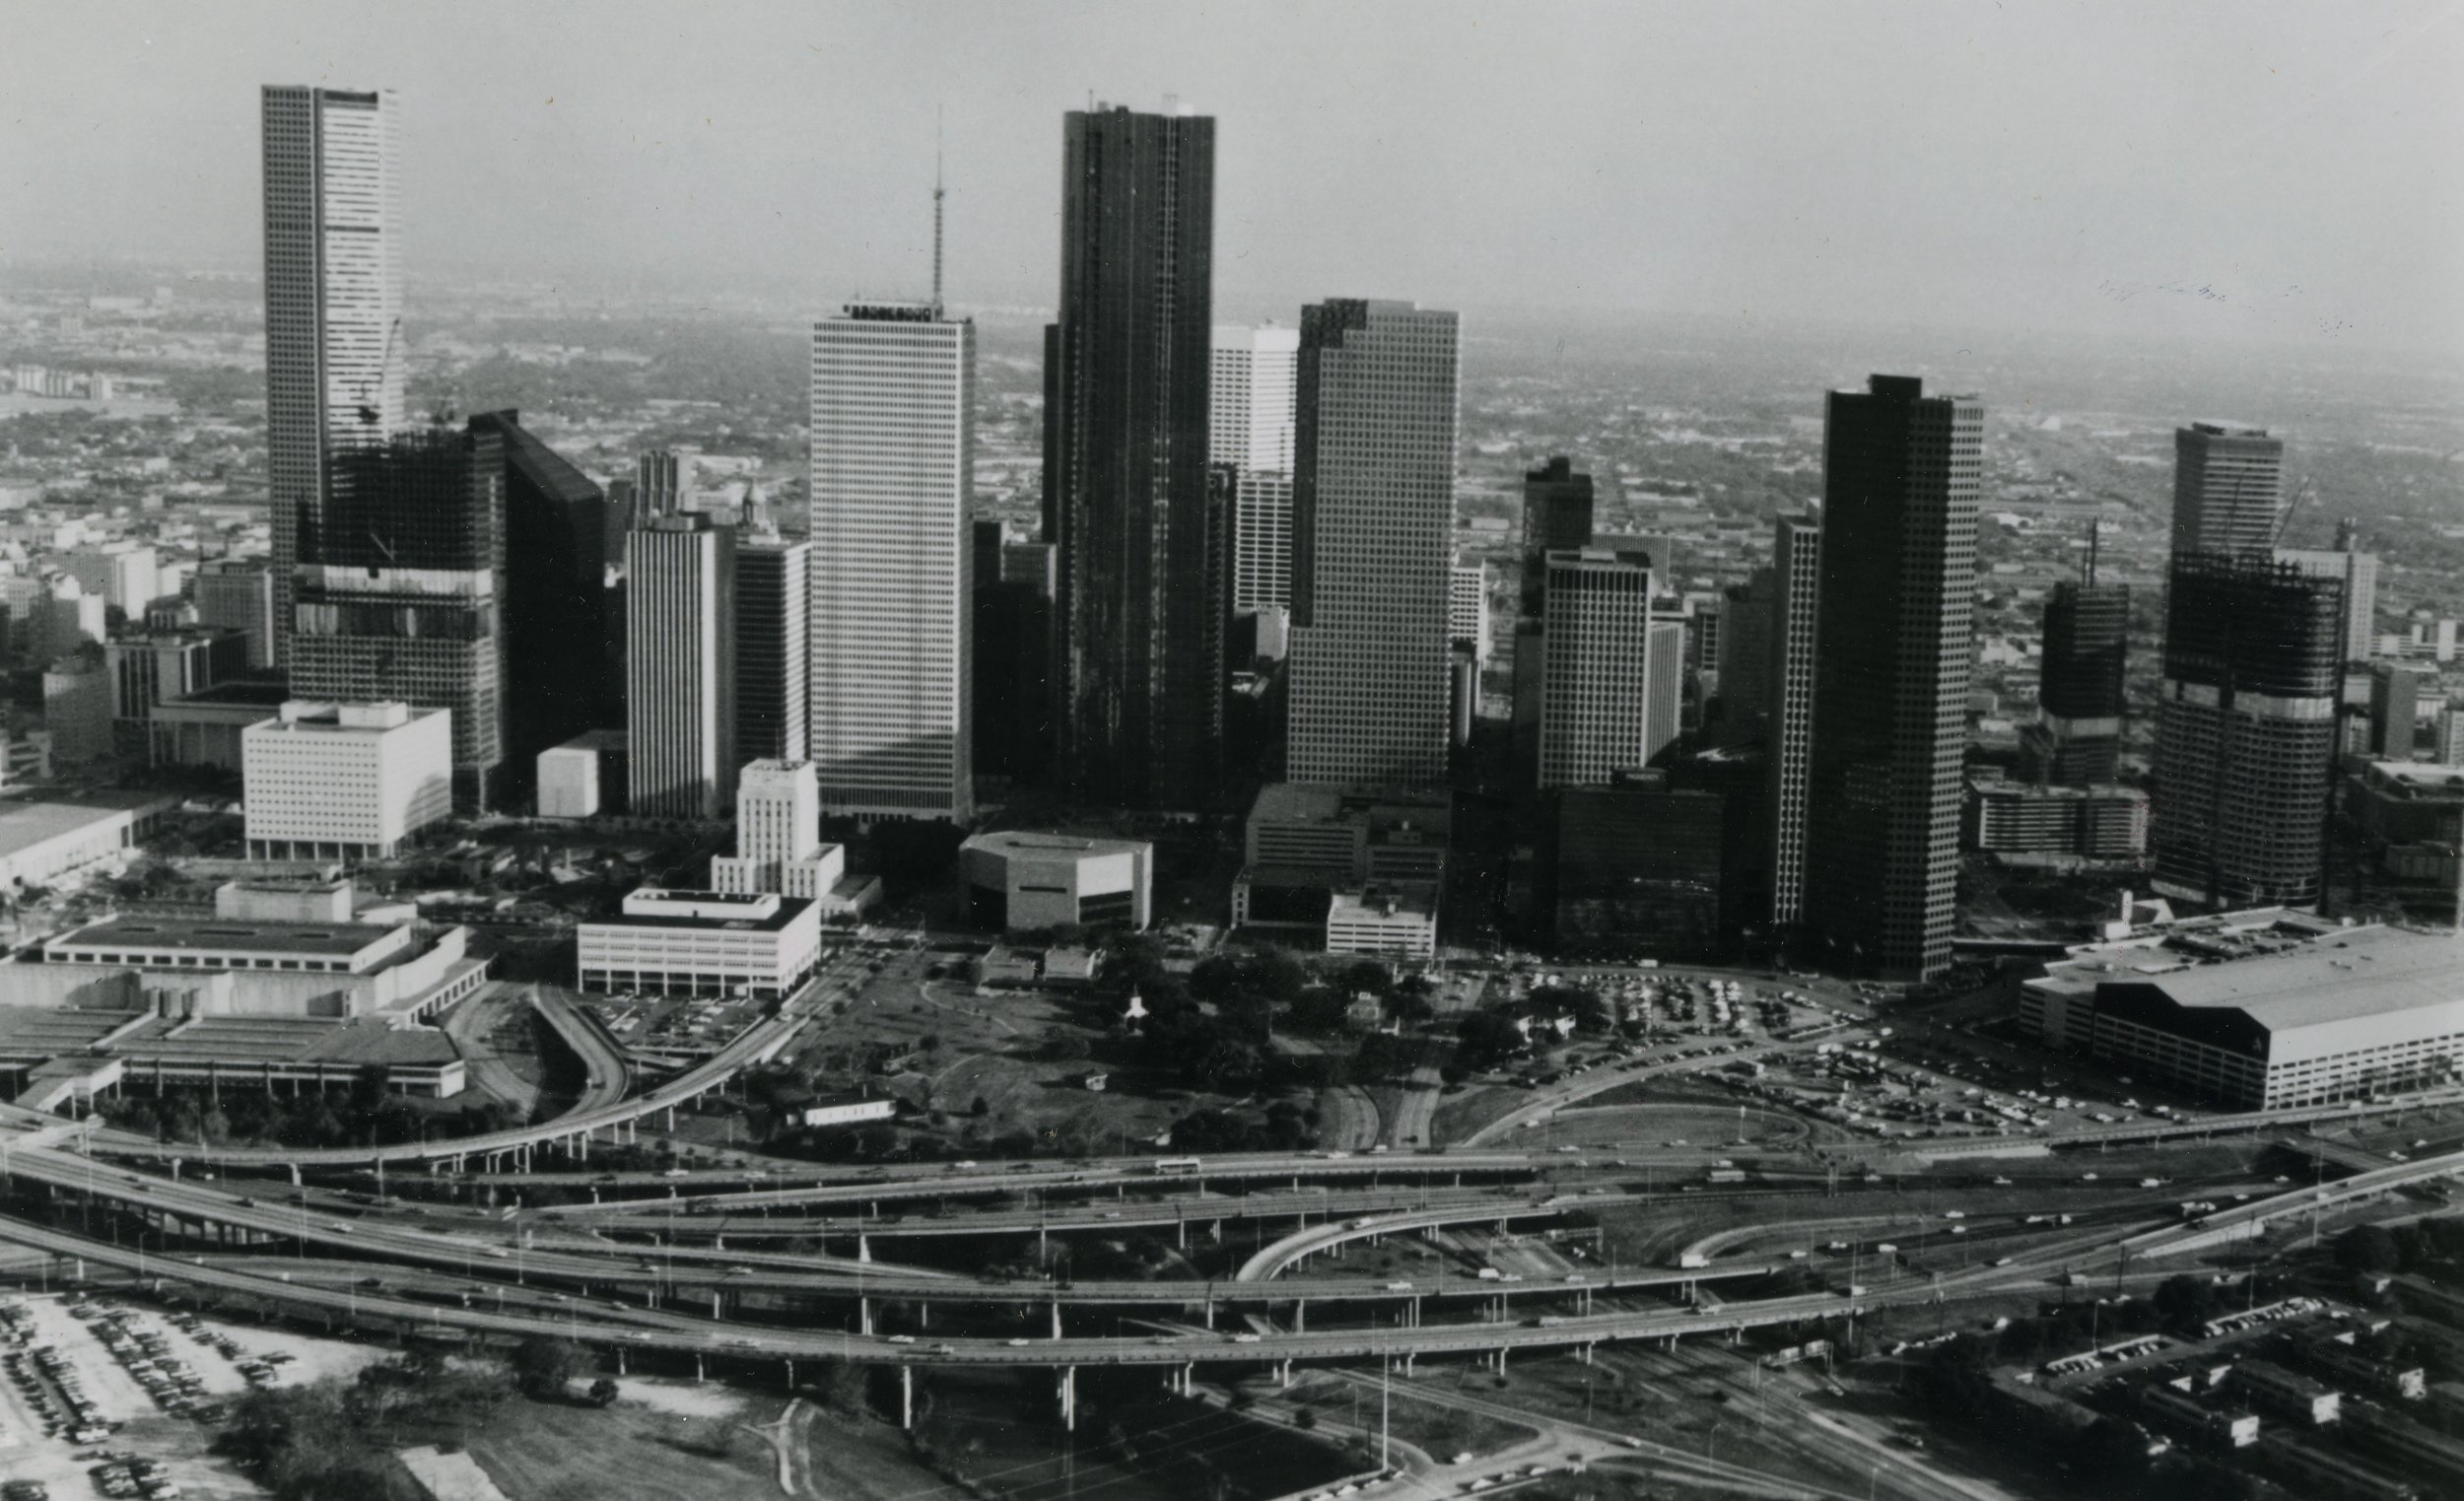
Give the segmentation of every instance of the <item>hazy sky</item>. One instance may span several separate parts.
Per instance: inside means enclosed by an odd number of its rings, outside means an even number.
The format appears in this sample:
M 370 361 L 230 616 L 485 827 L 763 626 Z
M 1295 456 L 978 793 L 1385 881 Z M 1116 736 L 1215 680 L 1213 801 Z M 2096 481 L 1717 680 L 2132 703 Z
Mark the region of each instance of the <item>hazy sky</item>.
M 1816 316 L 2464 349 L 2464 3 L 1485 4 L 1270 3 L 456 4 L 19 3 L 0 46 L 0 251 L 32 257 L 134 254 L 212 266 L 253 266 L 259 253 L 257 85 L 272 82 L 394 88 L 405 103 L 405 242 L 413 277 L 474 272 L 675 288 L 780 285 L 785 314 L 845 295 L 917 293 L 925 282 L 935 107 L 944 111 L 950 193 L 950 293 L 958 303 L 1048 304 L 1054 296 L 1061 111 L 1096 98 L 1153 109 L 1168 93 L 1218 118 L 1217 304 L 1229 312 L 1266 312 L 1332 295 L 1397 296 L 1456 307 L 1599 305 L 1773 319 Z

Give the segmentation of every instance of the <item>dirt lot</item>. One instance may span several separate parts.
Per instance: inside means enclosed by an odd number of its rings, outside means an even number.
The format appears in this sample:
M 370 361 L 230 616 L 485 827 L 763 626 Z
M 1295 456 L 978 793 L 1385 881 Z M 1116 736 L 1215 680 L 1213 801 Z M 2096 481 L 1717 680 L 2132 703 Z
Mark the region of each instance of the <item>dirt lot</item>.
M 776 1399 L 750 1399 L 722 1386 L 626 1380 L 619 1401 L 607 1409 L 529 1400 L 510 1403 L 489 1426 L 471 1433 L 467 1451 L 511 1501 L 598 1501 L 617 1496 L 640 1501 L 699 1501 L 703 1497 L 778 1494 L 776 1456 L 765 1440 L 737 1425 L 773 1421 L 786 1403 Z

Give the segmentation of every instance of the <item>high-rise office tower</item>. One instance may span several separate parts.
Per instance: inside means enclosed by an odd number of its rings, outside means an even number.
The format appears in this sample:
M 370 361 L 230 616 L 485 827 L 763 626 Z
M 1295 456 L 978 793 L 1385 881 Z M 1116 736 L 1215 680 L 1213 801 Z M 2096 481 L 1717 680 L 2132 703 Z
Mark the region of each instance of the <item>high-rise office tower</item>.
M 819 836 L 820 801 L 815 770 L 807 761 L 757 759 L 742 767 L 736 802 L 736 855 L 713 858 L 711 880 L 714 891 L 736 894 L 771 893 L 805 899 L 825 898 L 844 872 L 844 850 L 824 843 Z
M 520 426 L 516 411 L 473 415 L 470 425 L 499 434 L 505 464 L 505 572 L 501 610 L 505 648 L 506 791 L 518 792 L 533 780 L 538 753 L 613 721 L 620 711 L 607 692 L 602 662 L 610 622 L 604 564 L 605 501 L 601 487 Z
M 1545 557 L 1549 552 L 1587 548 L 1593 544 L 1594 487 L 1592 475 L 1572 471 L 1570 457 L 1555 456 L 1525 475 L 1522 525 L 1522 614 L 1536 620 L 1542 614 L 1541 595 L 1546 572 Z M 1651 561 L 1666 574 L 1669 560 L 1655 555 Z
M 1714 666 L 1728 738 L 1748 738 L 1768 727 L 1769 694 L 1773 627 L 1776 611 L 1777 575 L 1772 568 L 1755 569 L 1745 583 L 1728 586 L 1723 603 L 1722 626 Z
M 1490 615 L 1487 569 L 1485 562 L 1454 563 L 1450 574 L 1449 636 L 1451 642 L 1470 645 L 1475 661 L 1484 662 L 1490 653 Z
M 2435 670 L 2407 663 L 2381 661 L 2370 664 L 2369 683 L 2367 753 L 2382 760 L 2412 761 L 2424 687 L 2436 691 Z
M 1289 610 L 1291 603 L 1292 500 L 1293 482 L 1289 471 L 1229 469 L 1233 492 L 1231 503 L 1231 557 L 1230 609 L 1235 616 L 1268 609 Z
M 1042 781 L 1053 736 L 1048 679 L 1051 663 L 1052 609 L 1057 572 L 1056 550 L 1051 543 L 999 541 L 992 550 L 989 572 L 979 573 L 975 596 L 977 652 L 974 667 L 973 756 L 977 775 L 1029 785 Z
M 331 454 L 322 494 L 298 518 L 289 681 L 295 698 L 325 703 L 394 702 L 451 711 L 454 799 L 463 808 L 493 807 L 505 793 L 500 778 L 508 753 L 505 702 L 509 414 L 490 414 L 457 429 L 439 426 L 400 430 L 379 445 L 346 447 Z
M 1811 512 L 1801 516 L 1781 516 L 1775 524 L 1770 666 L 1766 676 L 1770 729 L 1767 758 L 1769 787 L 1764 810 L 1770 826 L 1771 921 L 1782 934 L 1803 924 L 1817 651 L 1816 637 L 1820 583 L 1820 516 Z
M 1046 329 L 1045 538 L 1060 549 L 1055 640 L 1056 774 L 1079 802 L 1183 810 L 1207 805 L 1218 788 L 1224 568 L 1209 474 L 1213 119 L 1106 107 L 1065 116 L 1060 320 Z
M 810 542 L 786 540 L 774 533 L 739 532 L 736 553 L 736 754 L 743 760 L 802 761 L 808 734 L 810 562 Z
M 1835 954 L 1893 978 L 1927 980 L 1950 965 L 1953 931 L 1972 632 L 1983 408 L 1973 397 L 1927 397 L 1918 378 L 1873 375 L 1865 392 L 1834 391 L 1827 400 L 1813 753 L 1808 780 L 1805 920 Z
M 1235 464 L 1246 470 L 1289 474 L 1293 466 L 1298 329 L 1269 324 L 1257 326 L 1219 325 L 1212 329 L 1210 349 L 1209 462 Z
M 273 572 L 261 562 L 215 561 L 201 566 L 191 580 L 191 591 L 200 624 L 241 631 L 248 639 L 248 666 L 253 669 L 272 665 L 276 632 L 276 592 Z
M 1582 548 L 1544 553 L 1546 616 L 1544 624 L 1537 785 L 1542 788 L 1607 785 L 1615 774 L 1642 768 L 1650 761 L 1653 709 L 1652 572 L 1647 554 Z
M 2155 818 L 2151 838 L 2158 891 L 2219 905 L 2312 904 L 2320 895 L 2330 771 L 2337 745 L 2336 707 L 2340 686 L 2341 583 L 2275 561 L 2262 549 L 2253 554 L 2177 553 L 2171 562 L 2157 725 Z
M 262 92 L 268 477 L 275 598 L 273 660 L 288 663 L 301 514 L 317 503 L 337 451 L 380 444 L 404 420 L 396 164 L 399 110 L 392 93 L 269 85 Z
M 1449 595 L 1452 564 L 1453 489 L 1459 410 L 1459 315 L 1394 301 L 1336 300 L 1303 308 L 1300 355 L 1288 779 L 1300 783 L 1425 787 L 1442 785 L 1447 774 Z
M 2060 580 L 2046 603 L 2040 663 L 2038 720 L 2021 730 L 2022 774 L 2031 781 L 2079 786 L 2111 782 L 2116 777 L 2124 712 L 2129 599 L 2127 585 L 2093 582 L 2092 573 L 2087 581 Z
M 971 536 L 976 333 L 972 319 L 949 318 L 935 303 L 856 304 L 813 325 L 809 536 L 813 544 L 808 756 L 815 762 L 825 810 L 870 817 L 966 820 L 972 816 L 973 545 Z
M 1646 761 L 1655 760 L 1678 738 L 1681 726 L 1689 634 L 1685 619 L 1658 612 L 1651 625 L 1647 642 L 1649 695 L 1646 704 Z
M 694 490 L 694 453 L 678 449 L 651 449 L 637 457 L 634 485 L 635 526 L 640 526 L 656 517 L 675 514 L 689 508 L 685 505 Z
M 2270 437 L 2264 429 L 2231 424 L 2197 422 L 2176 430 L 2176 474 L 2170 549 L 2177 558 L 2191 553 L 2265 554 L 2274 546 L 2281 518 L 2284 441 Z
M 733 529 L 715 526 L 708 517 L 690 512 L 652 517 L 627 537 L 627 770 L 629 809 L 637 817 L 723 820 L 733 801 L 740 761 L 735 748 L 736 602 L 736 539 Z

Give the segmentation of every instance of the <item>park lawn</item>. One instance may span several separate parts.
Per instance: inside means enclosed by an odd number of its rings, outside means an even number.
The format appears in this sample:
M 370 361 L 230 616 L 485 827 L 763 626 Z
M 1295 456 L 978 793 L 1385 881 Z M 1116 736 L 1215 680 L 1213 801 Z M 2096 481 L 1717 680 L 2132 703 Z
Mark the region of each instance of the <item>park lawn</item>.
M 515 1399 L 503 1405 L 485 1428 L 472 1430 L 467 1450 L 511 1501 L 699 1501 L 718 1496 L 753 1496 L 777 1491 L 775 1451 L 760 1437 L 718 1418 L 688 1418 L 626 1401 L 607 1409 Z M 784 1404 L 774 1400 L 751 1404 L 740 1416 L 760 1422 L 774 1419 Z M 693 1451 L 698 1446 L 719 1447 L 723 1434 L 724 1452 L 716 1456 Z

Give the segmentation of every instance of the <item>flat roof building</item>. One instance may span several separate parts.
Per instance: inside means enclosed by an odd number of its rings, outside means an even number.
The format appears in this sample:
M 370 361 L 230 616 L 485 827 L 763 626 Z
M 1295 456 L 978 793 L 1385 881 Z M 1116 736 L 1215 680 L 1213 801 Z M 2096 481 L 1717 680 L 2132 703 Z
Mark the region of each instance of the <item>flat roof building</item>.
M 2141 1067 L 2199 1095 L 2238 1109 L 2275 1109 L 2326 1104 L 2420 1088 L 2464 1075 L 2464 936 L 2326 924 L 2281 909 L 2271 909 L 2079 951 L 2022 989 L 2021 1020 L 2045 1041 Z
M 960 848 L 960 864 L 968 889 L 971 925 L 992 931 L 1018 931 L 1076 925 L 1117 926 L 1143 931 L 1151 920 L 1152 846 L 1142 842 L 1016 831 L 973 835 Z
M 820 959 L 820 907 L 812 901 L 777 895 L 643 888 L 628 895 L 618 916 L 587 921 L 577 925 L 579 987 L 593 991 L 707 995 L 743 994 L 765 999 L 786 999 L 810 976 Z
M 166 812 L 176 806 L 177 798 L 167 796 L 103 794 L 85 801 L 0 801 L 0 883 L 14 889 L 49 883 L 114 857 L 135 846 Z
M 1336 954 L 1379 955 L 1398 958 L 1426 959 L 1434 955 L 1437 916 L 1436 904 L 1430 893 L 1408 889 L 1372 887 L 1362 891 L 1333 893 L 1326 917 L 1326 952 Z
M 450 711 L 387 703 L 329 705 L 293 701 L 281 705 L 278 717 L 242 730 L 246 845 L 251 858 L 391 858 L 416 832 L 448 816 L 452 807 L 453 748 Z
M 2149 824 L 2149 800 L 2144 790 L 2120 785 L 2043 785 L 2023 783 L 1972 781 L 1969 785 L 1970 830 L 1974 849 L 1998 854 L 2065 857 L 2095 860 L 2134 860 L 2145 853 Z
M 457 927 L 433 932 L 408 924 L 164 918 L 116 914 L 40 943 L 41 962 L 0 965 L 0 1007 L 144 1009 L 166 1017 L 385 1018 L 402 1026 L 433 1013 L 474 991 L 486 979 L 487 963 L 467 955 L 467 930 Z
M 278 718 L 281 705 L 289 699 L 289 689 L 281 682 L 243 680 L 219 683 L 186 695 L 159 700 L 148 714 L 150 761 L 153 766 L 194 766 L 240 772 L 243 764 L 241 734 L 248 726 Z

